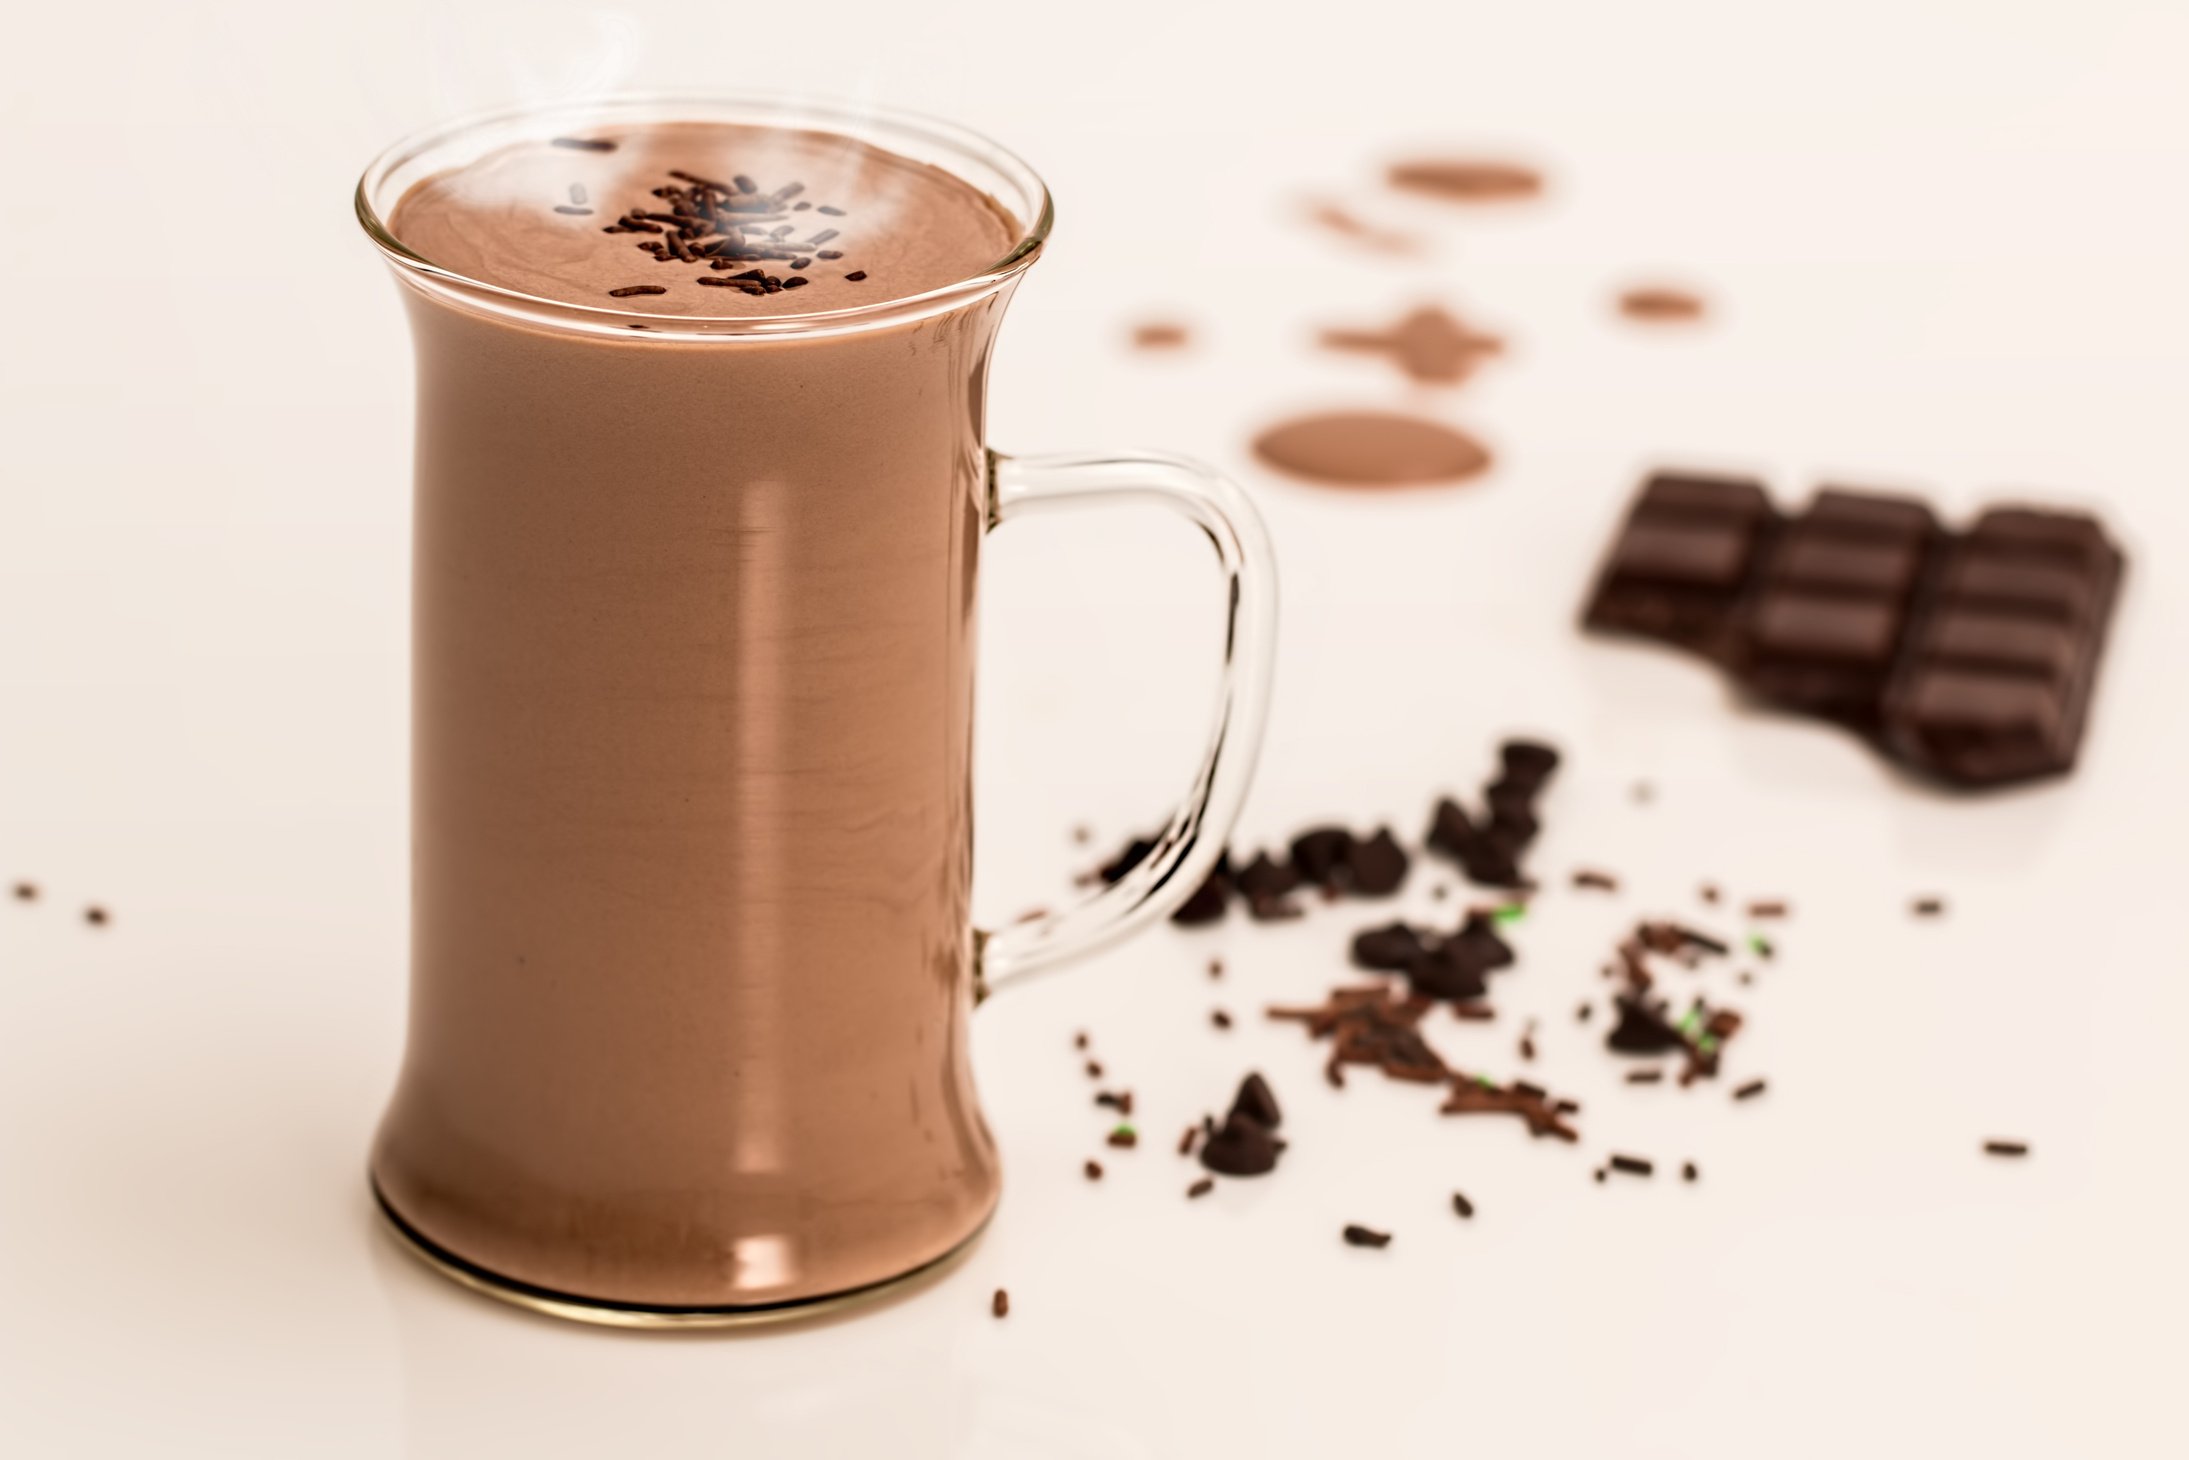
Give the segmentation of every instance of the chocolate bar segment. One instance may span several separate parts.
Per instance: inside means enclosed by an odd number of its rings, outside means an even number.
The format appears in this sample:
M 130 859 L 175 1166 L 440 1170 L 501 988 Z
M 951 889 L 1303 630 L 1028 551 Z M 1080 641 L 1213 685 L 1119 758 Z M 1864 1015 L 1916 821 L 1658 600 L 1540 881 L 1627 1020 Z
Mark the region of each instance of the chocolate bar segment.
M 1929 507 L 1912 499 L 1827 488 L 1778 534 L 1734 630 L 1730 667 L 1759 696 L 1784 706 L 1869 730 L 1875 727 L 1922 578 L 1933 565 L 1943 534 Z
M 1945 530 L 1927 504 L 1908 496 L 1824 488 L 1801 514 L 1783 519 L 1753 480 L 1662 473 L 1646 481 L 1602 569 L 1583 617 L 1588 628 L 1653 637 L 1714 659 L 1764 701 L 1852 727 L 1896 757 L 1945 780 L 1975 786 L 2001 784 L 2069 770 L 2079 747 L 2125 559 L 2093 517 L 2021 506 L 1989 510 L 1963 535 Z
M 1895 754 L 1948 780 L 1969 784 L 1999 784 L 2071 769 L 2080 745 L 2124 561 L 2092 517 L 2011 507 L 1986 512 L 1951 549 L 1937 592 L 1928 603 L 1889 689 L 1884 706 L 1886 744 Z
M 1583 621 L 1592 629 L 1652 636 L 1713 657 L 1722 651 L 1732 612 L 1751 576 L 1758 556 L 1777 520 L 1761 484 L 1748 479 L 1662 473 L 1647 479 L 1602 571 Z

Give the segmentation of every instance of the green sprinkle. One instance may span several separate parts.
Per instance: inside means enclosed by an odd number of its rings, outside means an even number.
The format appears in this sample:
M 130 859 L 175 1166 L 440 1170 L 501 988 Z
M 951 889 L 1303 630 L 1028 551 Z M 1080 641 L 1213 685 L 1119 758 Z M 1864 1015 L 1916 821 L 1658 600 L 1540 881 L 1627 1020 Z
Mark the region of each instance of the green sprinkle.
M 1690 1035 L 1694 1033 L 1700 1019 L 1700 1010 L 1692 1007 L 1681 1019 L 1677 1027 L 1681 1033 Z
M 1478 1075 L 1474 1077 L 1477 1084 L 1486 1089 L 1494 1089 L 1495 1085 L 1493 1081 L 1485 1075 Z
M 1709 1054 L 1715 1051 L 1718 1046 L 1718 1039 L 1705 1033 L 1698 1041 L 1698 1050 L 1704 1054 Z
M 1493 915 L 1494 921 L 1501 925 L 1510 925 L 1523 919 L 1526 913 L 1525 905 L 1515 903 L 1509 903 L 1496 909 Z
M 1133 1125 L 1128 1122 L 1124 1122 L 1117 1125 L 1113 1130 L 1111 1135 L 1119 1135 L 1129 1138 L 1136 1138 L 1137 1133 Z
M 1768 957 L 1772 955 L 1772 947 L 1768 940 L 1760 934 L 1751 933 L 1747 940 L 1749 948 L 1759 956 Z

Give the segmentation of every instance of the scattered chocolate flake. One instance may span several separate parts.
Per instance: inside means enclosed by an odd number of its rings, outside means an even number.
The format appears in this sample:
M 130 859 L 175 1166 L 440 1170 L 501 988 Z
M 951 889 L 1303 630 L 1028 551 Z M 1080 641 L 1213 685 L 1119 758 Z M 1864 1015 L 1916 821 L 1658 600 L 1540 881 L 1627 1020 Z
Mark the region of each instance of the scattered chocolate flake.
M 1221 1030 L 1230 1030 L 1233 1026 L 1233 1020 L 1231 1015 L 1223 1009 L 1219 1008 L 1212 1011 L 1210 1016 L 1212 1025 Z
M 782 282 L 782 288 L 787 290 L 805 286 L 810 282 L 806 277 L 793 275 Z
M 1129 1116 L 1133 1113 L 1134 1101 L 1132 1093 L 1128 1091 L 1115 1092 L 1103 1091 L 1096 1094 L 1093 1102 L 1098 1106 L 1115 1110 L 1121 1115 Z
M 1624 1077 L 1626 1083 L 1638 1085 L 1660 1083 L 1663 1078 L 1663 1069 L 1652 1067 L 1628 1071 Z
M 1422 931 L 1401 921 L 1382 927 L 1369 929 L 1356 934 L 1351 945 L 1351 957 L 1356 964 L 1367 969 L 1390 972 L 1405 972 L 1429 952 L 1430 946 Z
M 1121 1124 L 1111 1129 L 1106 1138 L 1106 1143 L 1114 1148 L 1131 1149 L 1137 1145 L 1137 1132 L 1130 1124 Z
M 1083 1172 L 1085 1179 L 1091 1182 L 1098 1181 L 1104 1176 L 1104 1169 L 1098 1161 L 1089 1158 L 1083 1165 Z
M 1070 829 L 1069 836 L 1073 844 L 1082 846 L 1090 844 L 1094 835 L 1092 827 L 1085 823 L 1080 823 L 1075 825 Z
M 2007 1139 L 1991 1139 L 1985 1141 L 1982 1148 L 1985 1154 L 2000 1157 L 2017 1158 L 2026 1156 L 2031 1148 L 2027 1142 Z
M 1200 1143 L 1199 1158 L 1204 1167 L 1220 1174 L 1235 1176 L 1257 1176 L 1273 1170 L 1286 1144 L 1267 1128 L 1252 1120 L 1235 1113 Z
M 1609 1168 L 1618 1172 L 1646 1177 L 1653 1174 L 1653 1163 L 1648 1159 L 1619 1154 L 1614 1154 L 1609 1157 Z
M 1220 958 L 1210 958 L 1207 967 L 1208 976 L 1213 980 L 1222 978 L 1224 971 L 1224 961 Z
M 1225 870 L 1220 864 L 1200 886 L 1172 915 L 1172 922 L 1186 926 L 1201 925 L 1221 919 L 1227 910 L 1231 894 L 1231 882 Z
M 1475 1206 L 1467 1196 L 1460 1192 L 1455 1191 L 1452 1195 L 1452 1203 L 1455 1213 L 1463 1219 L 1471 1219 L 1475 1214 Z
M 1074 1034 L 1073 1043 L 1074 1049 L 1085 1050 L 1089 1045 L 1089 1035 L 1084 1031 L 1079 1031 Z
M 1420 252 L 1421 244 L 1415 236 L 1368 223 L 1335 202 L 1319 202 L 1309 206 L 1307 217 L 1324 228 L 1378 252 L 1397 255 L 1408 255 Z
M 1271 1130 L 1282 1124 L 1281 1111 L 1273 1091 L 1264 1078 L 1257 1072 L 1244 1077 L 1235 1097 L 1231 1110 L 1232 1115 L 1245 1115 Z
M 1683 1162 L 1681 1174 L 1683 1180 L 1691 1183 L 1699 1180 L 1699 1169 L 1696 1163 L 1692 1161 Z
M 1593 1171 L 1593 1178 L 1596 1183 L 1603 1184 L 1608 1180 L 1605 1168 L 1599 1167 Z
M 1136 837 L 1121 851 L 1100 869 L 1099 874 L 1102 881 L 1107 884 L 1115 884 L 1154 852 L 1156 844 L 1152 838 Z
M 1519 1057 L 1524 1061 L 1531 1062 L 1535 1060 L 1537 1051 L 1534 1039 L 1537 1023 L 1531 1018 L 1524 1027 L 1517 1046 Z
M 1651 1001 L 1640 995 L 1622 995 L 1617 1000 L 1618 1022 L 1606 1036 L 1606 1046 L 1617 1053 L 1647 1055 L 1663 1053 L 1683 1047 L 1685 1041 L 1679 1029 L 1666 1015 L 1663 1001 Z
M 12 895 L 16 900 L 26 902 L 35 901 L 39 895 L 39 888 L 35 883 L 28 881 L 17 881 L 12 888 Z
M 1250 917 L 1259 922 L 1289 921 L 1304 917 L 1304 910 L 1293 898 L 1277 896 L 1257 895 L 1249 897 L 1248 908 Z
M 1745 1101 L 1763 1094 L 1767 1088 L 1767 1083 L 1764 1079 L 1758 1078 L 1749 1081 L 1735 1088 L 1732 1093 L 1732 1098 L 1737 1101 Z
M 1584 1002 L 1577 1006 L 1575 1018 L 1577 1023 L 1587 1023 L 1592 1019 L 1594 1005 Z
M 1945 904 L 1942 898 L 1931 896 L 1917 899 L 1911 904 L 1911 912 L 1918 917 L 1934 917 L 1942 915 L 1945 910 Z
M 1488 445 L 1444 422 L 1416 414 L 1383 410 L 1341 410 L 1313 413 L 1278 422 L 1261 431 L 1251 443 L 1255 455 L 1266 466 L 1312 485 L 1365 490 L 1460 485 L 1486 474 L 1495 461 Z
M 1485 1077 L 1456 1074 L 1452 1078 L 1447 1099 L 1440 1111 L 1446 1115 L 1507 1114 L 1519 1116 L 1527 1125 L 1531 1135 L 1538 1137 L 1552 1136 L 1570 1143 L 1578 1140 L 1578 1133 L 1540 1090 L 1532 1086 L 1499 1087 Z
M 1089 1078 L 1100 1079 L 1103 1074 L 1103 1066 L 1097 1061 L 1089 1060 L 1085 1066 L 1085 1072 Z
M 843 276 L 847 281 L 854 282 L 864 281 L 868 277 L 866 271 L 860 270 L 847 273 Z
M 641 296 L 666 294 L 668 290 L 665 286 L 655 285 L 635 285 L 621 287 L 607 291 L 609 297 L 622 298 Z
M 821 205 L 816 208 L 817 212 L 827 216 L 838 217 L 845 216 L 845 210 L 831 205 Z
M 1620 884 L 1616 877 L 1606 872 L 1590 869 L 1580 869 L 1572 873 L 1572 885 L 1578 889 L 1598 890 L 1608 892 L 1618 892 Z
M 991 1311 L 993 1316 L 999 1320 L 1009 1315 L 1010 1301 L 1007 1291 L 999 1286 L 994 1292 L 991 1303 Z
M 1302 881 L 1300 875 L 1290 862 L 1276 862 L 1264 851 L 1257 854 L 1254 860 L 1238 873 L 1235 881 L 1239 890 L 1251 898 L 1268 897 L 1281 897 L 1296 890 Z
M 86 923 L 95 927 L 104 927 L 110 923 L 111 917 L 108 911 L 102 906 L 94 904 L 87 907 L 83 915 Z
M 1353 1247 L 1379 1249 L 1387 1247 L 1392 1239 L 1391 1234 L 1356 1224 L 1348 1224 L 1343 1229 L 1342 1235 L 1345 1243 Z
M 1701 900 L 1710 905 L 1717 905 L 1721 899 L 1721 890 L 1715 883 L 1703 883 L 1698 890 Z
M 1750 902 L 1747 909 L 1748 916 L 1753 919 L 1779 919 L 1789 915 L 1789 905 L 1786 901 L 1777 899 L 1764 899 Z
M 1178 1144 L 1177 1153 L 1181 1156 L 1190 1155 L 1201 1132 L 1201 1128 L 1197 1125 L 1189 1125 L 1184 1131 Z
M 617 143 L 611 140 L 601 139 L 584 139 L 572 137 L 557 137 L 552 139 L 550 145 L 566 149 L 597 152 L 611 152 L 616 150 Z
M 1188 1199 L 1198 1199 L 1207 1195 L 1214 1189 L 1215 1183 L 1212 1178 L 1203 1177 L 1196 1180 L 1188 1186 L 1185 1193 Z
M 1180 323 L 1165 321 L 1149 321 L 1134 326 L 1130 337 L 1133 348 L 1144 351 L 1165 351 L 1183 348 L 1191 342 L 1191 333 L 1188 327 Z

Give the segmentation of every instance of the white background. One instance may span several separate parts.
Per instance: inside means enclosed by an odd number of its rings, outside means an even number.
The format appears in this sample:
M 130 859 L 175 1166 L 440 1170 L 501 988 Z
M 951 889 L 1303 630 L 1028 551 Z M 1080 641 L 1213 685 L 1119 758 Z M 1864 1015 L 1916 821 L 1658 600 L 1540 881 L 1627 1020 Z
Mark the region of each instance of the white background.
M 2184 985 L 2181 931 L 2189 257 L 2189 8 L 2130 0 L 1572 3 L 710 5 L 125 3 L 15 13 L 0 55 L 0 258 L 11 283 L 0 340 L 0 876 L 38 879 L 38 905 L 0 904 L 0 1447 L 21 1455 L 1427 1456 L 2179 1453 Z M 392 290 L 346 213 L 354 174 L 391 137 L 467 107 L 642 84 L 806 88 L 949 114 L 1014 145 L 1052 182 L 1062 222 L 1006 329 L 992 420 L 1004 449 L 1161 444 L 1238 471 L 1267 513 L 1285 570 L 1276 718 L 1244 841 L 1332 816 L 1417 834 L 1433 792 L 1478 784 L 1500 731 L 1534 728 L 1568 747 L 1535 866 L 1549 878 L 1490 1026 L 1432 1025 L 1450 1058 L 1509 1075 L 1519 1019 L 1542 1015 L 1540 1077 L 1585 1102 L 1580 1150 L 1432 1114 L 1433 1093 L 1367 1079 L 1329 1093 L 1303 1035 L 1255 1013 L 1338 982 L 1356 907 L 1287 927 L 1158 932 L 982 1011 L 977 1061 L 1010 1178 L 999 1220 L 964 1268 L 893 1307 L 784 1333 L 666 1340 L 569 1328 L 472 1299 L 418 1269 L 373 1230 L 361 1160 L 399 1053 L 403 991 L 408 351 Z M 1830 730 L 1737 712 L 1711 673 L 1663 653 L 1582 641 L 1569 625 L 1617 505 L 1648 461 L 1753 467 L 1791 495 L 1825 475 L 1927 488 L 1954 512 L 2015 487 L 2101 506 L 2135 557 L 2083 767 L 2068 783 L 1970 800 L 1915 787 Z M 981 899 L 994 919 L 1064 895 L 1082 819 L 1108 843 L 1153 820 L 1182 784 L 1206 707 L 1216 609 L 1200 551 L 1165 520 L 1016 525 L 992 544 L 984 601 Z M 1768 1096 L 1630 1089 L 1570 1014 L 1615 934 L 1643 909 L 1694 914 L 1698 879 L 1797 902 L 1728 1064 Z M 1512 338 L 1467 389 L 1420 402 L 1493 442 L 1501 469 L 1472 489 L 1365 501 L 1277 481 L 1244 452 L 1254 425 L 1301 405 L 1405 402 L 1394 371 L 1311 348 L 1318 324 L 1374 324 L 1430 299 Z M 1253 1066 L 1276 1084 L 1294 1143 L 1278 1174 L 1188 1206 L 1170 1138 Z M 1467 216 L 1381 194 L 1376 164 L 1410 145 L 1515 149 L 1553 174 L 1542 206 Z M 1646 335 L 1611 318 L 1610 291 L 1641 275 L 1700 282 L 1723 306 L 1708 330 Z M 1435 238 L 1423 260 L 1363 259 L 1297 221 L 1309 193 Z M 1068 1040 L 1082 1026 L 1141 1104 L 1149 1145 L 1111 1154 Z M 1610 1148 L 1702 1162 L 1702 1183 L 1588 1180 Z M 1129 322 L 1155 312 L 1193 321 L 1199 348 L 1159 362 L 1122 347 Z M 1580 862 L 1625 874 L 1618 901 L 1561 890 Z M 1348 1220 L 1398 1233 L 1381 1254 L 1339 1245 Z M 2035 1142 L 2026 1164 L 1976 1154 L 1994 1133 Z M 1906 899 L 1935 890 L 1951 916 L 1915 924 Z

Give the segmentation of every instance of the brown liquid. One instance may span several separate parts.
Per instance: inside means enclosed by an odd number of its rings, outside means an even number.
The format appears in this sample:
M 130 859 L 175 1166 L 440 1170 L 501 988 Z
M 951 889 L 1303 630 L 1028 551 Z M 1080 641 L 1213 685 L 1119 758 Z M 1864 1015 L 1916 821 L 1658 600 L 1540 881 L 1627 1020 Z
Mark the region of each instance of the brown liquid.
M 1255 454 L 1270 466 L 1321 485 L 1371 488 L 1456 483 L 1486 472 L 1492 459 L 1488 450 L 1472 438 L 1439 423 L 1410 415 L 1361 411 L 1303 416 L 1271 427 L 1254 440 Z
M 1004 296 L 994 293 L 944 316 L 829 337 L 679 339 L 586 334 L 515 322 L 407 288 L 418 366 L 414 731 L 414 931 L 411 1026 L 405 1068 L 373 1157 L 380 1191 L 423 1237 L 498 1275 L 584 1298 L 690 1307 L 770 1303 L 829 1294 L 891 1277 L 947 1252 L 980 1227 L 997 1196 L 996 1154 L 975 1105 L 965 1045 L 971 985 L 969 739 L 975 556 L 984 525 L 983 397 L 987 354 Z M 604 212 L 670 165 L 704 175 L 748 170 L 754 142 L 843 155 L 827 196 L 877 226 L 858 240 L 872 303 L 979 273 L 1015 236 L 992 202 L 945 174 L 817 135 L 679 126 L 623 136 L 617 153 L 496 154 L 484 172 L 553 178 L 556 192 L 514 213 L 464 172 L 414 188 L 391 225 L 407 246 L 474 279 L 609 307 L 605 288 L 662 281 L 672 294 L 628 300 L 635 309 L 758 313 L 846 307 L 850 284 L 757 298 L 690 285 L 698 269 L 648 260 L 623 235 L 560 231 L 571 180 Z M 612 162 L 632 176 L 565 175 Z

